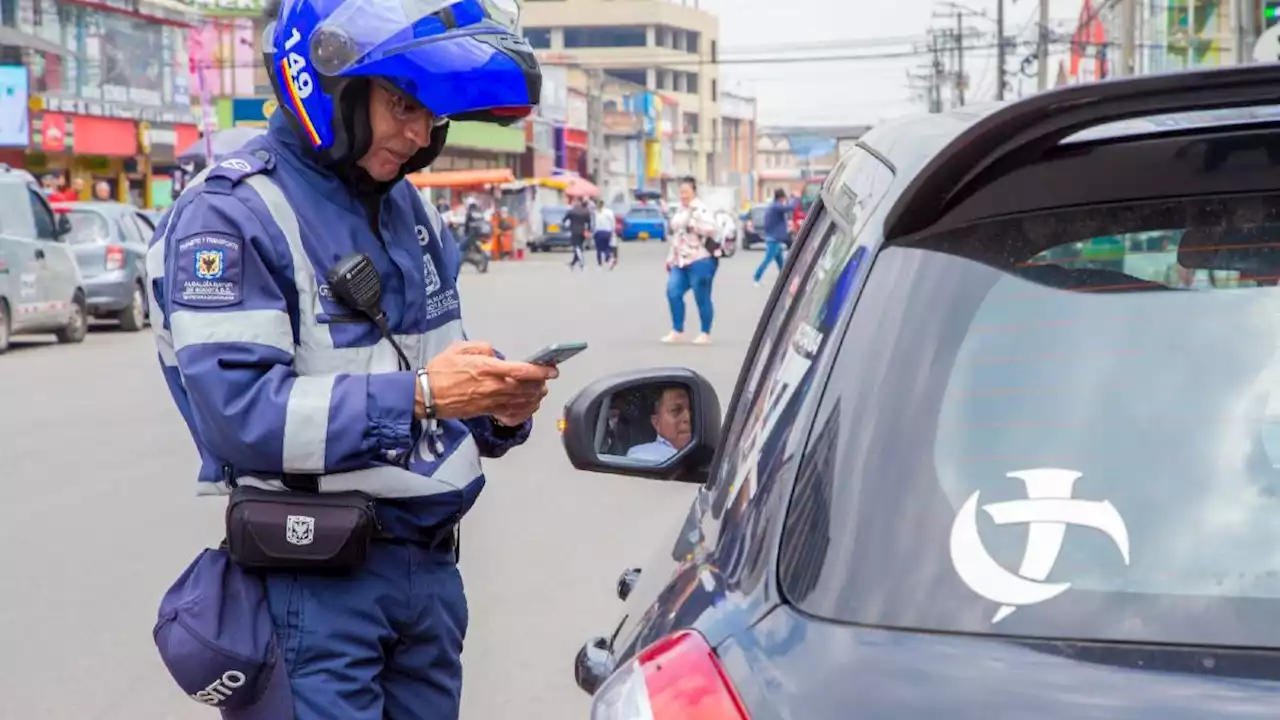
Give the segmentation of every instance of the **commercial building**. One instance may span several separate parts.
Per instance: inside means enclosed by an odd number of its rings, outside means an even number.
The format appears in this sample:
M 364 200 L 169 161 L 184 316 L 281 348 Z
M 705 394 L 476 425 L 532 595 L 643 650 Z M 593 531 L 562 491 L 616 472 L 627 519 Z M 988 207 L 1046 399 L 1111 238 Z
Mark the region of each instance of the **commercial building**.
M 755 99 L 738 93 L 722 92 L 719 99 L 720 103 L 722 135 L 718 152 L 722 160 L 723 171 L 722 184 L 736 188 L 739 196 L 746 202 L 756 197 L 757 189 L 757 103 Z
M 871 127 L 859 125 L 855 126 L 834 126 L 762 127 L 757 131 L 756 154 L 756 198 L 763 200 L 771 198 L 775 190 L 782 189 L 791 194 L 801 194 L 808 180 L 824 177 L 835 166 L 839 159 Z
M 587 68 L 600 71 L 604 77 L 620 80 L 667 98 L 659 112 L 671 116 L 665 127 L 672 141 L 671 170 L 675 175 L 689 174 L 704 182 L 718 180 L 717 152 L 721 136 L 717 66 L 718 20 L 714 15 L 698 9 L 656 0 L 554 0 L 525 3 L 523 18 L 524 34 L 547 66 L 559 65 L 571 68 Z
M 1280 21 L 1280 0 L 1137 0 L 1135 35 L 1135 74 L 1168 72 L 1203 67 L 1217 67 L 1252 62 L 1252 49 L 1260 34 Z M 1120 56 L 1124 27 L 1119 4 L 1101 0 L 1083 0 L 1081 11 L 1081 26 L 1088 26 L 1088 33 L 1078 33 L 1072 55 L 1072 68 L 1080 70 L 1070 73 L 1070 81 L 1077 82 L 1124 74 Z
M 0 120 L 0 159 L 24 166 L 36 173 L 57 172 L 89 181 L 108 181 L 117 198 L 145 206 L 168 201 L 168 177 L 177 149 L 198 137 L 197 118 L 192 111 L 185 35 L 197 20 L 193 8 L 168 0 L 143 0 L 133 3 L 97 2 L 90 0 L 16 0 L 4 3 L 3 21 L 7 28 L 0 80 L 6 87 Z

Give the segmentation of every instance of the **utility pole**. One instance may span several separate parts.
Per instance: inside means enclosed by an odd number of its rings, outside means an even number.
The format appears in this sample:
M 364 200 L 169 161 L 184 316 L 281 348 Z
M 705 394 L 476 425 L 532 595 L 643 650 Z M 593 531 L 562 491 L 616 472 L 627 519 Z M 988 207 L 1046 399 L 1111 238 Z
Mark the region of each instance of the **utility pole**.
M 1049 79 L 1049 47 L 1050 31 L 1049 27 L 1050 17 L 1048 0 L 1039 0 L 1039 7 L 1037 61 L 1037 87 L 1040 92 L 1048 89 Z
M 958 105 L 962 107 L 965 105 L 965 86 L 964 55 L 964 14 L 958 11 L 956 12 L 956 27 L 955 34 L 957 60 L 956 81 L 956 92 Z
M 1005 22 L 1005 0 L 997 0 L 997 15 L 996 19 L 997 29 L 997 57 L 996 62 L 997 68 L 996 100 L 1005 100 L 1006 65 Z
M 596 68 L 587 68 L 588 132 L 588 157 L 587 172 L 590 180 L 599 186 L 604 182 L 603 176 L 605 147 L 603 111 L 603 72 Z
M 1118 75 L 1122 77 L 1128 77 L 1136 74 L 1135 53 L 1135 40 L 1137 20 L 1137 0 L 1119 0 L 1121 44 L 1121 55 Z
M 938 40 L 938 35 L 934 34 L 932 38 L 931 107 L 931 113 L 942 113 L 942 84 L 945 72 Z

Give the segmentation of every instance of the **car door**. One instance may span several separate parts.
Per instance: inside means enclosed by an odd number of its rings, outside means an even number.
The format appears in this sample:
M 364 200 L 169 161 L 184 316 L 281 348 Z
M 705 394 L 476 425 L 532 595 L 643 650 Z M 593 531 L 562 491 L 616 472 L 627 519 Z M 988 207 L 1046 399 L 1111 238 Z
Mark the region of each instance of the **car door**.
M 13 332 L 18 332 L 41 324 L 43 309 L 40 296 L 42 264 L 41 249 L 35 241 L 23 184 L 17 183 L 0 183 L 0 257 L 5 265 L 0 276 L 0 293 L 9 305 Z
M 80 284 L 80 274 L 77 262 L 68 244 L 59 239 L 54 213 L 43 196 L 33 188 L 27 187 L 28 205 L 30 209 L 35 242 L 40 250 L 42 264 L 40 297 L 45 306 L 48 320 L 57 325 L 65 323 L 71 312 L 71 302 Z
M 121 224 L 126 227 L 124 231 L 126 242 L 125 248 L 126 254 L 126 264 L 131 270 L 132 277 L 143 279 L 145 286 L 145 259 L 149 241 L 154 232 L 154 228 L 151 224 L 149 219 L 134 208 L 121 215 Z

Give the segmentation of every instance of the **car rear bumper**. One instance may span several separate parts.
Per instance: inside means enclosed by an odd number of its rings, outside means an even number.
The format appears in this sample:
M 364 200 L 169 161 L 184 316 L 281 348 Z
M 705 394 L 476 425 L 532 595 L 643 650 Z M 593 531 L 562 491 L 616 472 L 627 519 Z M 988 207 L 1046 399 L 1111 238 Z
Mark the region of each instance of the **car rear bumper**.
M 96 317 L 116 313 L 128 306 L 132 298 L 135 285 L 132 279 L 124 270 L 106 272 L 91 278 L 86 278 L 84 284 L 89 314 Z
M 567 247 L 571 245 L 570 236 L 566 233 L 558 233 L 554 234 L 549 234 L 540 236 L 530 244 L 539 247 Z

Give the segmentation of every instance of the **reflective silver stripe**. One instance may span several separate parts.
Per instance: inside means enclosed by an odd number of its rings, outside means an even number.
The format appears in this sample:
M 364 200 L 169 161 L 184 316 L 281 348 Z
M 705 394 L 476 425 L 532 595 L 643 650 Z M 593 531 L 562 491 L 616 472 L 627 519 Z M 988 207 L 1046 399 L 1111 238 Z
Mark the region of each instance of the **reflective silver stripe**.
M 165 316 L 159 300 L 155 295 L 152 284 L 146 291 L 148 299 L 152 329 L 162 363 L 168 367 L 178 367 L 176 351 L 171 333 L 164 328 L 164 323 L 159 320 Z M 165 278 L 166 272 L 166 246 L 171 237 L 174 223 L 172 215 L 165 226 L 165 235 L 149 248 L 146 257 L 146 271 L 149 280 Z M 195 176 L 184 190 L 197 186 L 203 182 L 208 173 L 208 168 Z
M 422 476 L 397 466 L 387 465 L 342 473 L 320 476 L 319 481 L 319 491 L 327 492 L 363 491 L 375 497 L 391 499 L 425 497 L 459 490 L 479 476 L 479 472 L 465 477 L 463 473 L 451 471 L 444 475 Z M 249 476 L 243 476 L 237 479 L 237 484 L 271 490 L 285 490 L 283 484 L 277 480 L 265 480 Z M 230 487 L 222 482 L 212 483 L 199 483 L 198 495 L 225 495 L 230 493 Z M 478 451 L 469 437 L 451 457 L 456 457 L 460 454 L 468 454 L 478 457 Z M 472 462 L 457 464 L 458 471 L 462 471 Z M 473 464 L 478 467 L 478 459 Z
M 310 349 L 328 350 L 334 347 L 331 334 L 326 326 L 317 323 L 315 308 L 319 288 L 313 266 L 303 244 L 297 217 L 283 193 L 273 181 L 263 175 L 252 175 L 244 180 L 262 199 L 272 219 L 286 239 L 291 255 L 300 315 L 298 343 L 300 350 L 295 360 L 295 370 L 301 375 L 322 374 L 305 364 Z
M 293 336 L 290 319 L 285 311 L 271 309 L 216 312 L 176 311 L 169 318 L 175 352 L 194 345 L 220 343 L 252 343 L 274 347 L 292 355 L 294 351 Z
M 286 472 L 307 473 L 320 473 L 324 472 L 330 409 L 336 376 L 296 377 L 292 386 L 286 406 L 282 466 Z
M 309 374 L 364 373 L 395 372 L 399 370 L 398 358 L 390 344 L 384 341 L 374 346 L 320 349 L 299 347 L 295 359 L 295 366 L 305 366 Z M 418 366 L 425 366 L 430 360 L 456 341 L 463 340 L 463 328 L 460 320 L 454 320 L 427 333 L 411 335 L 396 335 L 396 340 L 412 363 Z

